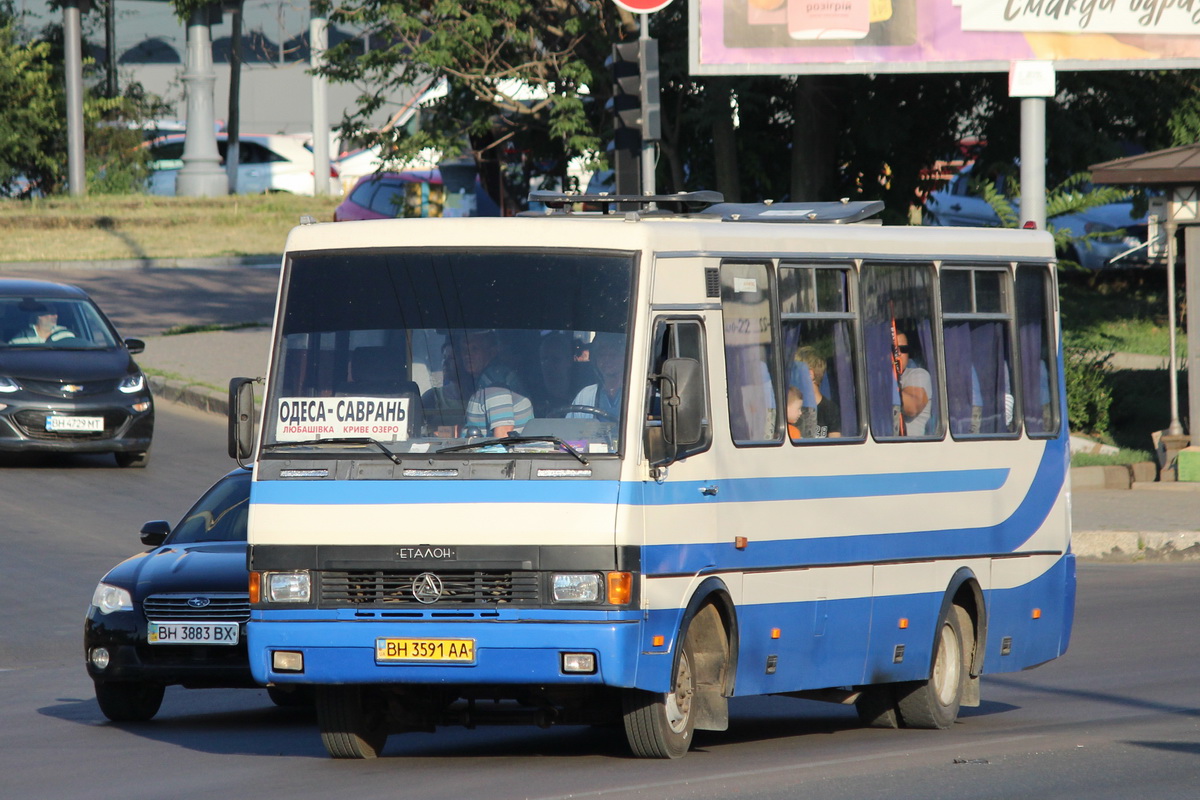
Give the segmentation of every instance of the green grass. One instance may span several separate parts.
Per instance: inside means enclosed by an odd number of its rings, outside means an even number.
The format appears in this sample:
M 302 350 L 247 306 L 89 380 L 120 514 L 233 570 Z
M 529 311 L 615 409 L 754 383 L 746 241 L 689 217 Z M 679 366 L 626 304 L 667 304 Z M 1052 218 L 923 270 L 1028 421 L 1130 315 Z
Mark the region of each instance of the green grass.
M 1109 455 L 1082 453 L 1074 453 L 1071 457 L 1071 467 L 1093 466 L 1126 465 L 1143 462 L 1153 462 L 1156 458 L 1148 451 L 1122 448 L 1117 454 Z
M 121 196 L 59 197 L 28 201 L 0 199 L 0 240 L 4 241 L 0 261 L 15 262 L 223 257 L 282 253 L 288 231 L 298 224 L 303 214 L 328 222 L 341 198 L 315 198 L 282 194 L 242 195 L 214 198 L 177 198 L 136 195 Z
M 255 322 L 244 322 L 232 324 L 192 324 L 176 326 L 166 330 L 161 334 L 165 336 L 180 335 L 194 333 L 250 329 L 266 327 L 262 324 Z
M 1168 312 L 1165 270 L 1144 270 L 1098 273 L 1060 272 L 1060 304 L 1064 331 L 1069 339 L 1086 343 L 1094 349 L 1109 352 L 1123 352 L 1166 357 L 1169 352 Z M 1180 315 L 1176 319 L 1177 356 L 1186 357 L 1186 336 Z M 1184 295 L 1182 279 L 1176 287 L 1177 299 L 1181 307 Z

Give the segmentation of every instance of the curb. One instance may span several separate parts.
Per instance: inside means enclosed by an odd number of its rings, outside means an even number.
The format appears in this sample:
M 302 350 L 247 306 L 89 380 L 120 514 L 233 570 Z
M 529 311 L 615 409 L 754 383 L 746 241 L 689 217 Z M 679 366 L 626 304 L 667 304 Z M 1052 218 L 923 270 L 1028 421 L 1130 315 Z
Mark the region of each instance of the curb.
M 228 396 L 217 393 L 210 387 L 199 384 L 188 384 L 151 375 L 147 379 L 155 398 L 179 403 L 203 411 L 228 417 Z
M 1140 531 L 1074 531 L 1072 538 L 1072 550 L 1079 559 L 1124 563 L 1146 561 L 1200 561 L 1200 531 L 1182 532 Z

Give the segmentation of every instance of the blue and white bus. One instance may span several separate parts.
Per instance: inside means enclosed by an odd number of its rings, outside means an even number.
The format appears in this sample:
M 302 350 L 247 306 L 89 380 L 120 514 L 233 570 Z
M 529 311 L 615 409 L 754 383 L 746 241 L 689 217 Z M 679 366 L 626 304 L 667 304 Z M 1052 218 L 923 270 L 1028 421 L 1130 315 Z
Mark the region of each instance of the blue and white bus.
M 870 203 L 728 204 L 699 193 L 642 202 L 620 213 L 577 213 L 564 198 L 544 197 L 547 213 L 506 219 L 421 219 L 301 225 L 287 239 L 260 433 L 255 437 L 248 379 L 231 382 L 230 455 L 255 462 L 249 523 L 252 611 L 247 637 L 253 674 L 264 685 L 313 685 L 322 740 L 334 758 L 374 758 L 390 734 L 451 724 L 525 721 L 542 725 L 621 723 L 634 755 L 659 758 L 682 757 L 697 730 L 725 730 L 733 696 L 784 695 L 853 703 L 865 725 L 949 728 L 961 706 L 979 705 L 981 675 L 1023 670 L 1055 658 L 1068 648 L 1076 581 L 1070 534 L 1067 436 L 1053 244 L 1044 231 L 880 226 Z

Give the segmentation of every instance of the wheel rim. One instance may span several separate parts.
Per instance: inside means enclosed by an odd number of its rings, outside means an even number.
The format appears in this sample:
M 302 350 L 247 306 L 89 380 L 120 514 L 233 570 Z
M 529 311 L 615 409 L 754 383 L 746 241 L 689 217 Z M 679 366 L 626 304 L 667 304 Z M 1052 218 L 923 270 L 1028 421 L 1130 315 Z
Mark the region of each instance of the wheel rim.
M 682 733 L 688 728 L 693 690 L 692 673 L 689 660 L 686 654 L 681 654 L 675 681 L 674 690 L 666 696 L 665 708 L 667 724 L 674 733 Z
M 955 701 L 961 676 L 962 661 L 960 645 L 952 627 L 949 623 L 942 625 L 937 655 L 932 676 L 936 696 L 939 703 L 944 706 L 949 706 Z

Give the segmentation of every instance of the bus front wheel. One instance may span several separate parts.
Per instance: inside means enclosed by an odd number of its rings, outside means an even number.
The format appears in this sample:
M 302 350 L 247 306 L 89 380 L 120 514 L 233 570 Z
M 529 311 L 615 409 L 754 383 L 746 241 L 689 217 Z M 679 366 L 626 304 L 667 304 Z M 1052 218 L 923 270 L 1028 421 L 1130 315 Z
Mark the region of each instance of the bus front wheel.
M 382 750 L 388 736 L 386 704 L 371 705 L 369 695 L 360 686 L 315 686 L 315 701 L 318 725 L 324 745 L 331 758 L 368 759 L 376 758 Z
M 969 615 L 961 606 L 953 605 L 939 627 L 935 641 L 935 654 L 930 676 L 927 680 L 898 686 L 897 708 L 903 725 L 910 728 L 939 729 L 949 728 L 957 717 L 967 683 L 970 665 L 970 654 L 973 648 L 973 626 Z
M 690 634 L 686 639 L 675 666 L 671 691 L 664 694 L 628 689 L 623 696 L 623 716 L 626 735 L 633 754 L 640 758 L 679 758 L 686 754 L 692 743 L 695 721 L 693 702 L 696 687 L 694 673 L 695 653 Z

